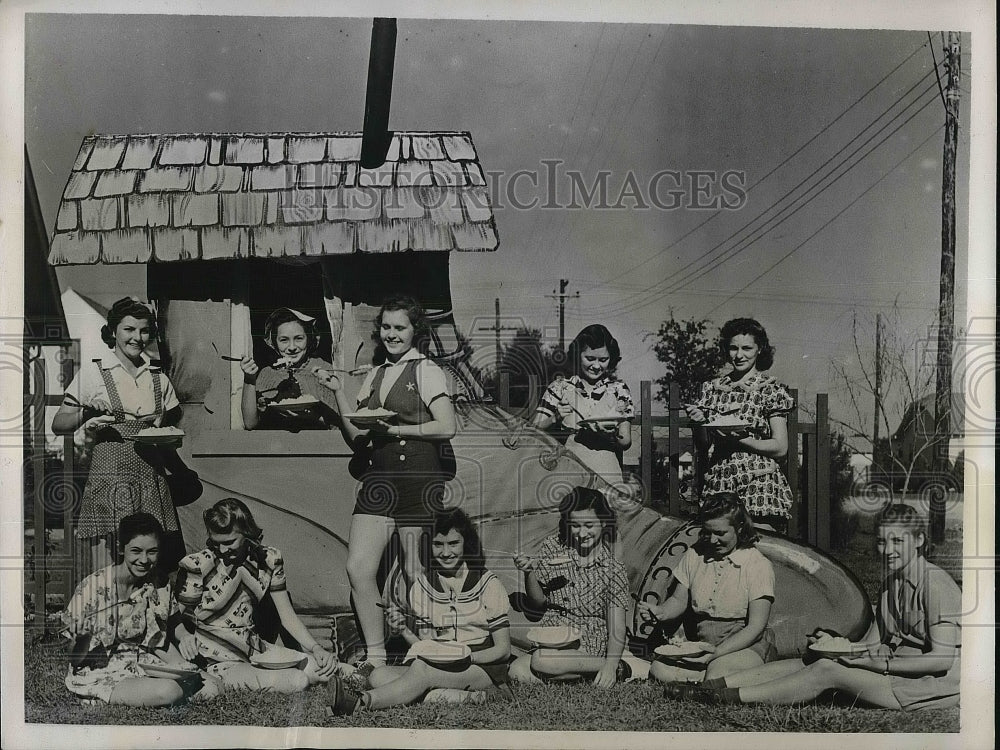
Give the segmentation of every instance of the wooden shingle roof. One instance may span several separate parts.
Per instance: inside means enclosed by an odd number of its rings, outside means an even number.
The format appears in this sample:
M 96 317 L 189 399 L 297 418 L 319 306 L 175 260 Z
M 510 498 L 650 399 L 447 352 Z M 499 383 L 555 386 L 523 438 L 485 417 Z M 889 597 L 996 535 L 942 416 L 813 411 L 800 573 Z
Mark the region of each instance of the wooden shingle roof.
M 395 134 L 384 166 L 370 170 L 360 168 L 361 133 L 102 135 L 85 137 L 63 194 L 48 257 L 51 264 L 139 263 L 205 259 L 326 255 L 357 252 L 436 251 L 493 251 L 499 243 L 485 178 L 468 132 L 404 132 Z

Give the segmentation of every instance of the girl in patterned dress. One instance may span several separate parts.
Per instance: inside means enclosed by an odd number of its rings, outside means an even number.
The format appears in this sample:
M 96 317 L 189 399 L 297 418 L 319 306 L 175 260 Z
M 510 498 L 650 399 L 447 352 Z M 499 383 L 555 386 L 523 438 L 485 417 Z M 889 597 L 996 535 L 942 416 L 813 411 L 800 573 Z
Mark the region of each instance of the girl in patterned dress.
M 621 358 L 618 342 L 603 325 L 595 324 L 584 327 L 568 347 L 567 359 L 574 373 L 568 378 L 559 377 L 548 386 L 532 420 L 534 427 L 547 429 L 558 423 L 563 428 L 572 432 L 565 445 L 589 468 L 611 484 L 622 482 L 621 456 L 631 445 L 631 426 L 628 420 L 634 416 L 634 406 L 628 386 L 614 375 Z M 583 421 L 595 417 L 611 417 L 604 421 Z
M 631 668 L 622 661 L 626 637 L 625 626 L 629 597 L 628 581 L 623 563 L 614 557 L 612 550 L 616 535 L 614 514 L 604 494 L 597 490 L 577 486 L 560 501 L 558 532 L 544 538 L 537 556 L 515 555 L 514 562 L 524 574 L 527 603 L 531 609 L 544 611 L 539 626 L 573 626 L 580 634 L 579 647 L 559 649 L 540 648 L 530 655 L 519 658 L 512 666 L 512 676 L 522 681 L 538 681 L 539 677 L 593 676 L 595 686 L 606 688 L 631 675 Z
M 171 611 L 170 589 L 161 578 L 157 562 L 163 531 L 157 519 L 144 512 L 123 517 L 117 535 L 121 561 L 91 574 L 80 583 L 62 616 L 64 635 L 72 641 L 71 650 L 74 655 L 64 683 L 70 691 L 84 699 L 136 706 L 161 706 L 175 704 L 201 684 L 198 679 L 183 682 L 146 676 L 141 665 L 184 664 L 176 650 L 167 646 L 167 621 Z
M 669 697 L 690 698 L 709 703 L 751 703 L 796 704 L 813 700 L 826 691 L 835 689 L 872 706 L 892 709 L 913 710 L 959 706 L 961 655 L 960 615 L 963 609 L 961 590 L 949 574 L 926 560 L 928 540 L 926 519 L 914 507 L 898 504 L 889 506 L 880 517 L 876 547 L 887 572 L 872 629 L 862 640 L 837 658 L 786 659 L 705 683 L 695 688 L 686 686 L 669 691 Z M 820 630 L 809 638 L 816 646 L 821 638 L 837 634 Z
M 796 406 L 786 388 L 766 372 L 773 364 L 773 351 L 764 328 L 754 319 L 738 318 L 727 322 L 720 331 L 720 344 L 731 371 L 713 380 L 703 383 L 699 403 L 686 406 L 689 417 L 701 425 L 694 430 L 699 467 L 705 467 L 702 482 L 702 493 L 734 492 L 741 498 L 755 523 L 763 528 L 785 532 L 792 502 L 791 488 L 778 462 L 788 451 L 787 414 Z M 721 417 L 735 418 L 745 426 L 732 428 L 707 426 Z
M 167 533 L 160 559 L 168 569 L 183 553 L 177 514 L 164 476 L 162 447 L 137 444 L 133 438 L 143 427 L 175 425 L 180 417 L 179 403 L 170 381 L 143 352 L 156 335 L 156 321 L 153 312 L 144 304 L 131 298 L 123 298 L 113 305 L 100 334 L 112 353 L 80 369 L 65 391 L 63 402 L 53 420 L 52 429 L 55 434 L 71 434 L 82 426 L 93 441 L 90 469 L 76 525 L 76 536 L 91 548 L 91 568 L 98 569 L 112 562 L 111 551 L 117 548 L 114 535 L 122 517 L 141 511 L 153 514 Z
M 279 356 L 279 360 L 272 365 L 260 368 L 249 354 L 240 361 L 244 381 L 241 408 L 245 429 L 329 429 L 337 420 L 332 393 L 318 384 L 314 370 L 329 367 L 329 363 L 314 356 L 319 342 L 315 327 L 315 319 L 289 308 L 278 308 L 271 313 L 265 324 L 264 335 L 265 341 Z M 315 406 L 300 411 L 280 410 L 270 406 L 274 401 L 310 396 L 318 400 Z
M 772 565 L 756 548 L 757 535 L 750 518 L 739 497 L 732 493 L 720 493 L 706 498 L 701 513 L 702 532 L 699 543 L 685 553 L 674 572 L 676 584 L 670 597 L 660 606 L 641 601 L 637 606 L 640 617 L 648 621 L 674 621 L 689 614 L 697 640 L 704 644 L 706 653 L 674 663 L 655 661 L 649 673 L 662 682 L 698 682 L 705 678 L 712 679 L 760 665 L 774 656 L 773 635 L 767 625 L 774 598 L 774 573 Z
M 386 663 L 384 621 L 376 575 L 392 533 L 398 531 L 403 552 L 403 564 L 409 583 L 416 579 L 420 569 L 417 550 L 421 534 L 436 510 L 440 509 L 447 475 L 442 464 L 444 450 L 456 431 L 455 414 L 443 371 L 420 351 L 429 344 L 430 330 L 423 308 L 411 297 L 400 296 L 387 299 L 379 310 L 373 336 L 377 345 L 375 361 L 380 363 L 365 377 L 355 405 L 349 403 L 335 374 L 319 367 L 315 372 L 318 380 L 335 393 L 339 414 L 347 414 L 360 408 L 392 410 L 397 415 L 361 430 L 347 419 L 340 423 L 346 442 L 360 455 L 369 454 L 351 521 L 347 568 L 352 591 L 352 599 L 367 651 L 365 661 L 358 665 L 363 674 Z
M 506 686 L 510 651 L 508 594 L 499 579 L 485 567 L 479 535 L 471 521 L 460 509 L 437 513 L 431 526 L 430 565 L 409 588 L 408 601 L 415 628 L 411 631 L 407 616 L 394 608 L 389 613 L 390 623 L 411 646 L 425 640 L 457 642 L 468 646 L 472 655 L 453 662 L 443 663 L 409 656 L 402 666 L 383 666 L 374 670 L 369 677 L 371 688 L 359 694 L 336 676 L 328 684 L 330 708 L 334 714 L 341 715 L 415 702 L 433 690 L 472 691 L 485 698 L 483 691 Z

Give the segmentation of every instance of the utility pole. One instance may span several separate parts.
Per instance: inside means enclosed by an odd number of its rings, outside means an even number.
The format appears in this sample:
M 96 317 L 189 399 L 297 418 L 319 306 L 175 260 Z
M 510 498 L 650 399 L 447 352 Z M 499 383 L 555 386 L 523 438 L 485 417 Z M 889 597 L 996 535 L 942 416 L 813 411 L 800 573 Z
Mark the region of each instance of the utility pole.
M 881 352 L 882 336 L 882 314 L 877 312 L 876 319 L 874 393 L 874 406 L 872 468 L 874 472 L 881 470 L 879 444 L 880 420 L 882 407 L 881 398 L 882 368 Z
M 951 426 L 951 419 L 954 318 L 954 278 L 956 230 L 956 168 L 960 91 L 960 33 L 948 32 L 944 54 L 947 73 L 947 86 L 944 92 L 945 116 L 945 129 L 943 153 L 942 198 L 942 243 L 938 327 L 934 429 L 940 441 L 937 445 L 935 465 L 936 472 L 942 480 L 949 469 L 948 451 Z M 935 542 L 943 541 L 945 528 L 945 505 L 943 496 L 931 496 L 929 519 L 931 540 Z
M 519 330 L 520 326 L 505 326 L 501 325 L 500 310 L 500 297 L 495 297 L 495 321 L 493 326 L 482 326 L 477 330 L 487 330 L 495 332 L 495 366 L 499 375 L 499 369 L 502 357 L 501 340 L 501 331 L 515 331 Z
M 567 298 L 580 298 L 579 291 L 569 296 L 564 292 L 569 283 L 569 279 L 559 279 L 559 290 L 557 294 L 554 289 L 552 295 L 546 295 L 552 298 L 557 299 L 559 304 L 559 349 L 565 352 L 565 302 Z

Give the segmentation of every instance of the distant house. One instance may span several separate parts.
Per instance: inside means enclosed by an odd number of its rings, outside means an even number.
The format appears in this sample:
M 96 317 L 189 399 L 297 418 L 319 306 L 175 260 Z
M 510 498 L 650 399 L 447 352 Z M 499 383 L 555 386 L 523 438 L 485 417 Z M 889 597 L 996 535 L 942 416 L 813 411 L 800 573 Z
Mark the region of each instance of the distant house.
M 891 439 L 891 454 L 896 460 L 882 462 L 886 465 L 877 474 L 883 481 L 890 480 L 893 487 L 901 490 L 905 484 L 912 490 L 917 490 L 931 482 L 938 483 L 942 480 L 936 467 L 937 458 L 945 448 L 943 436 L 938 433 L 935 415 L 935 394 L 930 394 L 909 405 Z M 952 392 L 947 452 L 948 461 L 954 462 L 964 449 L 965 411 L 965 398 L 962 392 Z M 889 445 L 883 444 L 879 451 L 889 450 Z

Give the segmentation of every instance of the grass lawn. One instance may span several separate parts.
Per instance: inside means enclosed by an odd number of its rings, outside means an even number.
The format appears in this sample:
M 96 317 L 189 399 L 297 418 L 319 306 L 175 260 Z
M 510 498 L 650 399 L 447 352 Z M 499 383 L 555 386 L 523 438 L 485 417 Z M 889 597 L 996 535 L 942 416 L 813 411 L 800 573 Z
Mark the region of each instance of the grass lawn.
M 278 727 L 301 726 L 442 729 L 665 731 L 910 732 L 958 732 L 958 709 L 925 711 L 918 714 L 847 707 L 826 700 L 822 704 L 798 707 L 745 706 L 712 707 L 662 700 L 662 689 L 650 683 L 631 683 L 604 692 L 585 685 L 516 686 L 517 703 L 458 706 L 428 704 L 363 714 L 346 719 L 325 717 L 323 690 L 315 689 L 293 697 L 250 692 L 228 693 L 210 704 L 190 704 L 166 709 L 141 709 L 107 705 L 83 706 L 63 686 L 66 664 L 65 650 L 60 643 L 26 644 L 26 721 L 52 724 L 131 725 L 201 725 L 224 724 Z
M 832 695 L 813 705 L 789 707 L 755 706 L 713 707 L 663 700 L 661 688 L 651 683 L 631 683 L 601 692 L 587 685 L 516 686 L 517 703 L 474 706 L 431 704 L 385 710 L 342 719 L 325 716 L 323 690 L 317 689 L 293 697 L 261 693 L 228 693 L 209 704 L 190 704 L 167 709 L 140 709 L 102 705 L 84 706 L 63 687 L 68 655 L 62 642 L 41 642 L 25 637 L 25 721 L 31 723 L 105 725 L 211 725 L 359 727 L 441 729 L 661 731 L 903 732 L 959 732 L 959 710 L 955 708 L 910 713 L 853 707 L 837 701 Z M 871 518 L 859 518 L 856 531 L 846 548 L 833 555 L 855 572 L 873 600 L 879 591 L 881 572 L 874 554 L 874 525 Z M 961 581 L 961 527 L 949 524 L 946 541 L 937 547 L 930 558 Z

